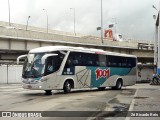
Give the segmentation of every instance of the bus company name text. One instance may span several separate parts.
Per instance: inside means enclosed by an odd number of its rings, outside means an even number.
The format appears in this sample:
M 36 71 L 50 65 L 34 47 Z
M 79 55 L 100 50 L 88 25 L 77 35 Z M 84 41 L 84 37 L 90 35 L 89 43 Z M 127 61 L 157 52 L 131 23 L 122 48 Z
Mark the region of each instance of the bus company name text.
M 96 80 L 97 80 L 103 77 L 104 78 L 109 78 L 110 74 L 110 69 L 105 70 L 107 69 L 98 69 L 100 68 L 96 69 L 95 74 L 96 72 Z

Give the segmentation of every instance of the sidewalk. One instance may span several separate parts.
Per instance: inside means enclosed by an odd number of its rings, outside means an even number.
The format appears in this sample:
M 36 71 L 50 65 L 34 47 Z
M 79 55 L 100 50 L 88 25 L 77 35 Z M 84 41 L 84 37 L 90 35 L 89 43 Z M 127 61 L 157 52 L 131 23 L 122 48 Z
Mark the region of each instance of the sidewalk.
M 147 111 L 153 113 L 159 113 L 158 116 L 159 117 L 131 117 L 130 120 L 160 120 L 160 86 L 156 85 L 142 84 L 137 84 L 134 86 L 138 89 L 137 90 L 135 94 L 134 98 L 131 105 L 130 104 L 130 108 L 133 104 L 133 107 L 129 110 L 132 111 L 137 111 L 139 112 L 143 111 L 141 112 Z M 134 87 L 133 85 L 132 87 Z

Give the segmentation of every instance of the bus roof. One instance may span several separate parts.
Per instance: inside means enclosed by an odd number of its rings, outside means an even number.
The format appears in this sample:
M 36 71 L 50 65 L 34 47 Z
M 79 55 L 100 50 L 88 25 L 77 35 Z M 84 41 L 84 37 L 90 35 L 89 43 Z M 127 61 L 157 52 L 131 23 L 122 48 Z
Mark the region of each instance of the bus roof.
M 41 47 L 30 50 L 29 53 L 37 53 L 50 52 L 59 50 L 72 51 L 83 52 L 90 53 L 103 54 L 112 55 L 121 56 L 132 57 L 136 57 L 135 55 L 131 55 L 119 53 L 107 51 L 105 51 L 101 49 L 88 48 L 80 47 L 65 46 L 44 46 L 46 47 Z

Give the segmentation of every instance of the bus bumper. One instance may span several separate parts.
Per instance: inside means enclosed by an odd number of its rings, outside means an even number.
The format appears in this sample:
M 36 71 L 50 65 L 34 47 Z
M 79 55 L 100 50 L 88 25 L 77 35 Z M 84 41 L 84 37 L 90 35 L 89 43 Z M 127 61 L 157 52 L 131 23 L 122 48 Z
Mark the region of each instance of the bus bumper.
M 46 88 L 44 82 L 39 82 L 41 83 L 34 84 L 30 84 L 22 83 L 22 87 L 25 89 L 38 90 L 44 90 Z

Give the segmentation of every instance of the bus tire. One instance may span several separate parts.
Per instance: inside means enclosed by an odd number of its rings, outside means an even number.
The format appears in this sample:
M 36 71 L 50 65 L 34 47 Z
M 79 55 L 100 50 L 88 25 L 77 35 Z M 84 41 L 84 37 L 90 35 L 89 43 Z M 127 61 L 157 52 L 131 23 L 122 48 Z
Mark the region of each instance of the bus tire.
M 101 91 L 105 90 L 106 87 L 98 87 L 98 90 Z
M 45 95 L 52 95 L 52 91 L 51 93 L 52 90 L 45 90 Z
M 123 80 L 117 80 L 116 84 L 117 85 L 111 88 L 115 90 L 120 90 L 121 89 L 123 84 L 122 81 Z
M 63 88 L 64 92 L 65 93 L 69 93 L 71 90 L 71 83 L 68 81 L 67 80 L 64 84 Z

